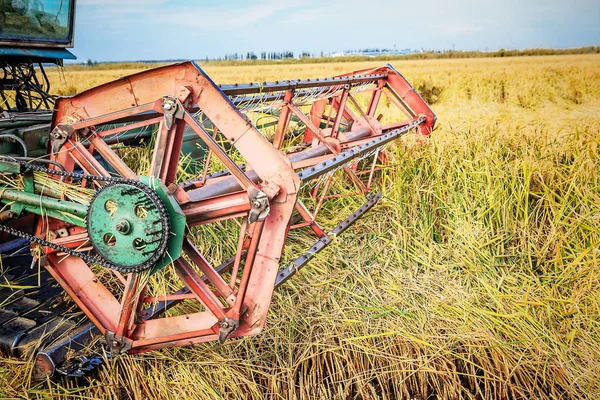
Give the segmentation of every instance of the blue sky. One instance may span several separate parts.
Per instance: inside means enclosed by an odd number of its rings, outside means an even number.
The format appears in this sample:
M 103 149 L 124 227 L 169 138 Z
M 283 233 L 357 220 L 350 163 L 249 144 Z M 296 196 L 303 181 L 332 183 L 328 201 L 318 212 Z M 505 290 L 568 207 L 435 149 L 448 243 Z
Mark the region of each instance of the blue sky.
M 94 59 L 100 61 L 172 59 L 199 59 L 237 52 L 284 51 L 335 52 L 354 48 L 383 47 L 439 49 L 492 50 L 501 48 L 572 47 L 600 44 L 600 0 L 423 0 L 419 1 L 389 0 L 265 0 L 250 1 L 230 0 L 215 1 L 166 0 L 78 0 L 74 51 L 79 60 Z

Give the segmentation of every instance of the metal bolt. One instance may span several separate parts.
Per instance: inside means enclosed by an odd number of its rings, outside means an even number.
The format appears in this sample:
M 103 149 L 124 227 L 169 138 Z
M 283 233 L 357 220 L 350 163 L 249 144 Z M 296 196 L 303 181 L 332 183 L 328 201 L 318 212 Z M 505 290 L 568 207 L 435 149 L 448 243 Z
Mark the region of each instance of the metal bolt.
M 115 341 L 112 341 L 112 345 L 115 347 L 120 347 L 120 343 L 116 340 L 113 340 Z
M 115 230 L 120 233 L 124 235 L 128 234 L 131 230 L 131 224 L 126 220 L 122 220 L 115 226 Z
M 262 206 L 260 205 L 262 205 L 260 201 L 257 200 L 253 202 L 253 206 L 254 208 L 258 208 Z

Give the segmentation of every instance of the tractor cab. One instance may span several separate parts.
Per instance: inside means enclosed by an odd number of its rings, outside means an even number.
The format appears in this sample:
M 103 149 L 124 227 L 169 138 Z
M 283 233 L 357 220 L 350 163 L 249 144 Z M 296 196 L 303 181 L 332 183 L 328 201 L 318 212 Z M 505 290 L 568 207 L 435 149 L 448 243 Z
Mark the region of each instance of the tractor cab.
M 27 157 L 34 157 L 45 154 L 54 101 L 54 97 L 50 95 L 50 83 L 43 66 L 63 64 L 63 60 L 76 58 L 67 48 L 73 47 L 75 10 L 75 0 L 0 0 L 0 154 Z
M 74 59 L 75 57 L 65 49 L 73 46 L 75 6 L 75 1 L 71 0 L 0 0 L 0 58 L 3 62 L 9 59 L 16 60 L 20 58 L 39 62 L 62 63 L 62 59 Z

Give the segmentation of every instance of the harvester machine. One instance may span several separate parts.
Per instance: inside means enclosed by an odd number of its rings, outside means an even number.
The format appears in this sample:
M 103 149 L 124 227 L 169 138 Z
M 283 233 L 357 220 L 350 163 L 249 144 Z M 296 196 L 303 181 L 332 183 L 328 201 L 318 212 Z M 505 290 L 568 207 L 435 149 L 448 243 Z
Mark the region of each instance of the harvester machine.
M 377 203 L 393 160 L 386 147 L 409 133 L 427 137 L 434 127 L 435 115 L 411 85 L 390 65 L 327 78 L 287 80 L 242 84 L 215 84 L 194 61 L 142 71 L 69 97 L 53 98 L 43 64 L 58 63 L 72 55 L 64 49 L 72 43 L 74 2 L 43 2 L 47 9 L 26 11 L 10 8 L 12 2 L 0 0 L 2 11 L 0 99 L 0 252 L 2 256 L 0 290 L 0 349 L 7 354 L 34 359 L 36 378 L 55 374 L 82 375 L 102 360 L 87 353 L 90 342 L 99 337 L 106 354 L 139 353 L 161 348 L 256 335 L 264 328 L 273 293 L 324 249 Z M 357 208 L 348 215 L 339 215 L 335 205 L 355 203 Z M 360 202 L 344 202 L 344 197 L 363 198 Z

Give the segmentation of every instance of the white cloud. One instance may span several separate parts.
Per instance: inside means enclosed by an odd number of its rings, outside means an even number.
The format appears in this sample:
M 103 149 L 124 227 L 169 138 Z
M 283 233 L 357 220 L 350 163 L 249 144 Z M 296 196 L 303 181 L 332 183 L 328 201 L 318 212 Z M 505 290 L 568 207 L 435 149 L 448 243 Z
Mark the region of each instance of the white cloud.
M 252 25 L 269 18 L 283 11 L 299 7 L 303 5 L 303 1 L 299 0 L 264 0 L 251 5 L 235 8 L 200 7 L 183 11 L 175 8 L 171 11 L 167 11 L 156 16 L 156 23 L 184 25 L 203 30 L 219 30 L 234 29 Z

